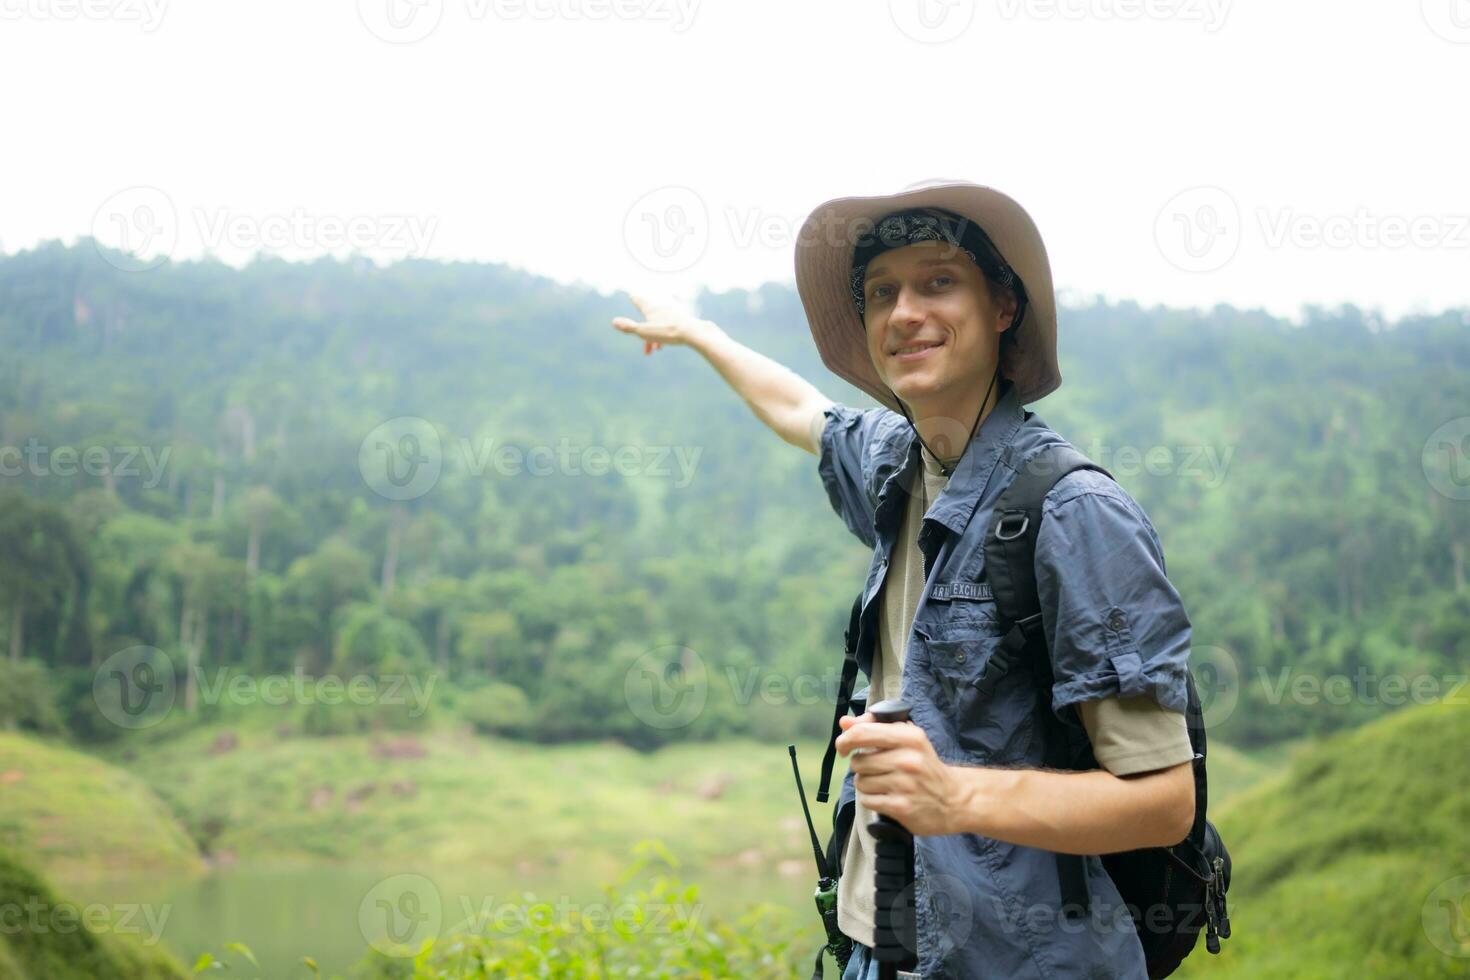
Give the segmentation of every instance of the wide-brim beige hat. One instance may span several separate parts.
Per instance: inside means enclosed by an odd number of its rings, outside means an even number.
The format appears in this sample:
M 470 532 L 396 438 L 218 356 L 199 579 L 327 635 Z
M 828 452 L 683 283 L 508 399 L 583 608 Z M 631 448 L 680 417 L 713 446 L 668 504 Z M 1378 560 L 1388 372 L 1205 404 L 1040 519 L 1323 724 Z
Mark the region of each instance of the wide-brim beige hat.
M 921 207 L 945 208 L 978 223 L 1024 284 L 1029 304 L 1011 345 L 1003 346 L 1001 374 L 1014 382 L 1020 403 L 1035 402 L 1056 389 L 1061 381 L 1056 352 L 1056 302 L 1047 252 L 1036 224 L 1016 201 L 995 189 L 964 181 L 923 181 L 888 196 L 834 198 L 816 208 L 804 223 L 797 241 L 795 261 L 797 289 L 821 357 L 828 368 L 894 411 L 901 411 L 898 401 L 879 376 L 868 351 L 865 328 L 850 291 L 849 277 L 856 240 L 890 212 Z

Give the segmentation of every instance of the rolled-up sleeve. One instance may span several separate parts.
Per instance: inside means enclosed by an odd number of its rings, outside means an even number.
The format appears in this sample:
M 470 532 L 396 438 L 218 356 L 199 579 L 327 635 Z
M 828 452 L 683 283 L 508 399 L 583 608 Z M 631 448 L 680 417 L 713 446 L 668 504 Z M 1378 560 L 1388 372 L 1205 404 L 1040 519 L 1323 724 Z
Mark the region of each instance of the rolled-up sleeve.
M 834 403 L 825 409 L 820 441 L 819 472 L 832 507 L 856 537 L 870 547 L 875 547 L 874 515 L 875 507 L 873 449 L 875 437 L 885 430 L 886 417 L 895 414 L 883 408 L 856 409 Z
M 1162 548 L 1152 526 L 1139 505 L 1109 479 L 1091 470 L 1067 475 L 1048 496 L 1036 544 L 1036 575 L 1044 628 L 1051 653 L 1054 679 L 1051 707 L 1065 721 L 1068 706 L 1109 697 L 1129 698 L 1148 694 L 1162 707 L 1184 714 L 1187 706 L 1187 673 L 1192 629 L 1179 594 L 1166 576 Z

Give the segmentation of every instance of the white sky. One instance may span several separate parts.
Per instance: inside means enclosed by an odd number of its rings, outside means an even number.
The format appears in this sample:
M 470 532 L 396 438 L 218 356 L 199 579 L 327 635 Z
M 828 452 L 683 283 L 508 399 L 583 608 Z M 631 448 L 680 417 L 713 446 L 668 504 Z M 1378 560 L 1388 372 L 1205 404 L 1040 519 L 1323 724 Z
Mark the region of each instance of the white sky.
M 921 178 L 957 177 L 994 185 L 1022 201 L 1041 227 L 1063 298 L 1108 297 L 1194 307 L 1226 302 L 1295 316 L 1303 303 L 1353 303 L 1391 315 L 1470 304 L 1470 0 L 388 0 L 0 0 L 0 247 L 10 254 L 47 239 L 90 235 L 176 260 L 212 253 L 239 264 L 259 245 L 290 258 L 344 251 L 335 226 L 356 218 L 367 255 L 503 261 L 572 283 L 674 292 L 791 280 L 793 236 L 810 209 L 830 197 L 893 191 Z

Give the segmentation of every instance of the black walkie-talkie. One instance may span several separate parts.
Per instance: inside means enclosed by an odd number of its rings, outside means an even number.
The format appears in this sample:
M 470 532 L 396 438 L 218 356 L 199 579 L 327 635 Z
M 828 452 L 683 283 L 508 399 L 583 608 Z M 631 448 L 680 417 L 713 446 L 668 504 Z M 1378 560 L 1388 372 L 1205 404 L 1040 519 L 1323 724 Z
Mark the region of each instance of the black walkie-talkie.
M 914 880 L 915 876 L 913 835 L 896 820 L 881 814 L 867 826 L 876 843 L 874 961 L 879 963 L 879 980 L 896 980 L 898 971 L 913 971 L 917 964 L 917 934 L 914 904 Z M 867 708 L 880 724 L 910 721 L 910 706 L 902 699 L 887 699 Z
M 852 940 L 841 932 L 838 923 L 837 900 L 837 869 L 830 868 L 822 851 L 809 811 L 797 764 L 795 744 L 788 747 L 799 796 L 810 837 L 819 878 L 814 897 L 827 939 L 824 948 L 834 957 L 840 972 L 844 970 L 852 953 Z M 820 970 L 821 954 L 819 950 L 817 963 Z

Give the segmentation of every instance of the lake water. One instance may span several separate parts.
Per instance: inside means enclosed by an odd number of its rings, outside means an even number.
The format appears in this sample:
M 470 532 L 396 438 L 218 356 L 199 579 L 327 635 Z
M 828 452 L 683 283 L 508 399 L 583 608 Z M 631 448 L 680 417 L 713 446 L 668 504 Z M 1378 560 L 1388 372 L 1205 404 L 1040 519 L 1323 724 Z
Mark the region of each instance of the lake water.
M 260 976 L 274 980 L 311 976 L 300 958 L 313 956 L 325 975 L 348 974 L 376 942 L 388 949 L 394 939 L 414 946 L 427 935 L 446 935 L 474 922 L 522 923 L 530 907 L 542 902 L 541 914 L 564 919 L 572 908 L 585 915 L 617 916 L 621 912 L 595 882 L 545 877 L 532 879 L 498 870 L 313 867 L 237 868 L 186 879 L 137 878 L 63 883 L 65 890 L 77 901 L 114 906 L 112 921 L 148 938 L 161 924 L 161 941 L 190 968 L 201 953 L 225 954 L 225 943 L 240 942 L 250 947 L 261 964 Z M 817 920 L 811 896 L 815 881 L 815 869 L 799 877 L 784 877 L 766 870 L 703 872 L 685 871 L 680 880 L 700 886 L 696 908 L 664 910 L 670 921 L 680 915 L 706 922 L 762 900 L 795 910 L 797 923 L 811 925 L 815 944 Z M 143 906 L 124 920 L 125 906 Z

